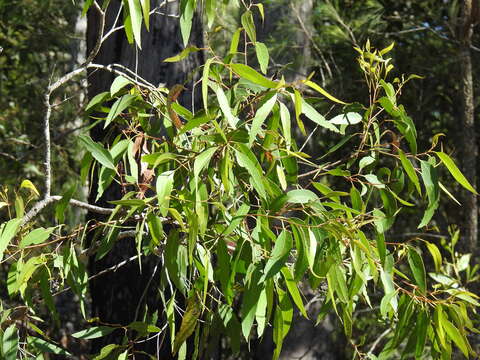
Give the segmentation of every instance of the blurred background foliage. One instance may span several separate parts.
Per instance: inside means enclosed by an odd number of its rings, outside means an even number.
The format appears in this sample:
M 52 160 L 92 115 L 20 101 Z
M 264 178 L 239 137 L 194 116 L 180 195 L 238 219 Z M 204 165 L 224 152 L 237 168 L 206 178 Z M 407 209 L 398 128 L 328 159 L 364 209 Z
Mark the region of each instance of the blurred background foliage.
M 312 79 L 343 100 L 368 102 L 366 87 L 356 61 L 357 54 L 352 47 L 363 45 L 368 39 L 377 49 L 396 42 L 392 55 L 395 65 L 393 77 L 403 74 L 417 74 L 424 78 L 410 81 L 400 100 L 415 121 L 418 132 L 419 149 L 429 149 L 435 134 L 444 133 L 444 151 L 452 154 L 461 165 L 462 135 L 462 117 L 458 43 L 456 39 L 460 2 L 450 0 L 266 0 L 261 2 L 265 9 L 265 19 L 261 19 L 260 12 L 255 13 L 259 40 L 265 43 L 270 51 L 272 71 L 284 73 L 287 81 L 294 81 L 314 73 Z M 18 185 L 22 179 L 29 179 L 36 184 L 41 184 L 43 93 L 51 78 L 72 69 L 82 56 L 81 37 L 78 24 L 81 4 L 63 0 L 0 0 L 0 151 L 0 185 Z M 67 92 L 75 96 L 66 99 L 58 91 L 56 102 L 63 105 L 56 108 L 52 120 L 54 188 L 65 190 L 78 180 L 80 160 L 76 145 L 75 130 L 87 124 L 87 119 L 79 117 L 85 98 L 84 84 L 78 82 Z M 219 30 L 223 28 L 232 32 L 241 25 L 239 13 L 231 6 L 205 36 L 212 47 L 228 46 L 228 32 Z M 461 225 L 465 215 L 464 210 L 447 199 L 448 205 L 440 208 L 433 223 L 440 234 L 446 235 L 452 231 L 451 224 Z M 311 128 L 307 132 L 316 131 L 307 144 L 309 154 L 320 157 L 335 144 L 327 131 Z M 359 343 L 373 343 L 382 331 L 382 324 L 373 324 L 363 315 L 357 326 L 371 326 L 371 332 L 353 332 Z M 477 30 L 472 40 L 473 78 L 480 79 L 480 62 L 476 61 L 480 53 L 480 34 Z M 402 236 L 416 232 L 416 223 L 409 223 L 405 215 L 390 232 Z M 311 100 L 327 118 L 335 116 L 327 103 L 315 98 L 313 94 Z M 343 359 L 345 348 L 332 344 L 338 355 L 318 357 L 324 359 Z M 342 344 L 346 341 L 341 335 L 332 333 L 328 340 Z M 461 190 L 446 183 L 448 189 L 461 200 Z M 479 81 L 474 81 L 474 93 L 479 94 Z M 340 327 L 328 325 L 331 332 Z M 346 155 L 353 149 L 341 149 Z M 253 53 L 250 60 L 253 64 L 256 60 Z M 450 244 L 443 240 L 446 251 Z M 476 109 L 479 101 L 475 96 Z

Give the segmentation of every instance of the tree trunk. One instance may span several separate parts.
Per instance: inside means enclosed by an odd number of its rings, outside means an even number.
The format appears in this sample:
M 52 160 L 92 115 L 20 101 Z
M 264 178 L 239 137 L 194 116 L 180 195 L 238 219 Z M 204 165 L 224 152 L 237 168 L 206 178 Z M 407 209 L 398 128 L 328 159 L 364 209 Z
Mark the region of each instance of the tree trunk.
M 472 71 L 472 62 L 470 50 L 472 36 L 473 32 L 474 20 L 472 8 L 472 0 L 466 0 L 463 2 L 461 27 L 459 32 L 461 80 L 462 114 L 463 129 L 462 133 L 463 141 L 463 171 L 466 177 L 475 188 L 477 179 L 476 168 L 477 164 L 476 160 L 478 153 L 474 117 L 474 101 Z M 464 250 L 476 255 L 477 253 L 478 229 L 478 208 L 477 197 L 470 193 L 466 193 L 464 197 L 464 205 L 465 209 L 464 214 L 464 235 L 465 241 L 463 245 Z
M 155 14 L 150 17 L 150 31 L 142 30 L 142 50 L 136 50 L 134 46 L 128 43 L 123 30 L 117 31 L 106 40 L 94 61 L 105 65 L 115 63 L 121 64 L 136 72 L 139 76 L 156 85 L 164 83 L 169 87 L 180 82 L 190 88 L 192 84 L 186 84 L 187 80 L 193 81 L 190 73 L 204 61 L 201 52 L 191 55 L 182 62 L 172 63 L 162 63 L 164 59 L 180 52 L 183 48 L 178 18 Z M 141 272 L 138 261 L 133 261 L 117 270 L 95 278 L 89 283 L 92 303 L 92 317 L 97 317 L 104 323 L 125 325 L 136 320 L 141 303 L 148 302 L 149 308 L 161 314 L 156 298 L 156 280 L 160 271 L 155 271 L 158 261 L 154 260 L 143 261 Z M 136 254 L 135 243 L 132 238 L 119 239 L 110 253 L 98 262 L 90 258 L 89 273 L 93 275 L 122 261 Z M 90 98 L 103 91 L 107 91 L 115 76 L 111 73 L 99 71 L 90 71 L 88 75 L 88 93 Z M 96 201 L 97 183 L 91 185 L 90 202 L 105 207 L 113 207 L 108 201 L 122 198 L 120 186 L 114 183 L 106 190 L 100 199 Z M 92 7 L 88 14 L 87 41 L 87 55 L 95 45 L 99 26 L 98 12 Z M 115 332 L 107 336 L 96 340 L 93 351 L 97 352 L 105 345 L 111 343 L 121 344 L 123 333 Z M 200 17 L 196 15 L 192 29 L 190 42 L 201 48 L 203 41 Z M 117 15 L 120 4 L 120 0 L 112 0 L 107 12 L 106 31 L 111 28 Z M 90 131 L 94 141 L 103 141 L 108 135 L 101 124 Z M 157 355 L 157 345 L 155 339 L 144 344 L 140 350 Z M 168 2 L 168 8 L 161 8 L 162 13 L 175 14 L 179 11 L 179 2 Z M 191 103 L 187 92 L 180 101 L 185 106 Z M 87 216 L 91 220 L 104 220 L 104 217 L 91 213 Z M 163 1 L 153 0 L 151 8 L 153 8 Z M 164 354 L 162 350 L 162 358 L 168 359 L 171 354 Z M 146 296 L 141 297 L 147 287 Z

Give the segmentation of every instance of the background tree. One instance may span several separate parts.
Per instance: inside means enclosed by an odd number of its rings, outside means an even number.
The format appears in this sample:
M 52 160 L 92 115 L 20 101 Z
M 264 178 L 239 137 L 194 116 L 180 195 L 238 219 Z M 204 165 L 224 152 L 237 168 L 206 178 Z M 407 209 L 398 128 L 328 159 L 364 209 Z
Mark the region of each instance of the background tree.
M 376 51 L 369 43 L 357 46 L 357 60 L 368 89 L 351 86 L 358 91 L 358 103 L 346 104 L 315 83 L 328 82 L 325 77 L 286 83 L 278 73 L 268 73 L 269 49 L 259 45 L 253 18 L 264 15 L 261 4 L 245 4 L 237 10 L 243 29 L 233 29 L 230 44 L 218 50 L 205 43 L 206 62 L 200 70 L 202 103 L 189 111 L 182 100 L 176 103 L 178 86 L 171 88 L 154 84 L 120 64 L 103 64 L 96 45 L 85 62 L 47 87 L 44 119 L 46 178 L 42 201 L 32 202 L 39 192 L 31 181 L 23 181 L 14 195 L 3 193 L 2 205 L 12 219 L 2 224 L 0 239 L 8 269 L 7 289 L 14 305 L 3 311 L 2 356 L 15 359 L 17 351 L 66 353 L 73 349 L 64 341 L 61 348 L 41 330 L 33 312 L 59 321 L 53 298 L 70 290 L 80 298 L 80 311 L 88 319 L 87 283 L 94 281 L 92 296 L 109 301 L 134 295 L 123 287 L 116 293 L 116 277 L 98 287 L 101 277 L 125 268 L 131 259 L 142 266 L 142 273 L 133 267 L 126 275 L 137 273 L 141 299 L 156 300 L 148 292 L 158 272 L 161 308 L 132 307 L 126 316 L 118 316 L 95 300 L 93 306 L 99 318 L 91 319 L 92 327 L 74 332 L 73 337 L 103 344 L 99 357 L 126 358 L 137 354 L 155 339 L 157 350 L 202 357 L 226 358 L 243 348 L 246 357 L 251 356 L 244 344 L 269 335 L 265 332 L 271 325 L 275 358 L 279 356 L 291 323 L 293 307 L 305 316 L 305 305 L 298 289 L 304 277 L 323 304 L 314 315 L 321 322 L 329 311 L 336 313 L 351 344 L 350 351 L 358 357 L 425 356 L 450 356 L 454 345 L 464 354 L 473 353 L 466 338 L 475 326 L 469 315 L 479 303 L 467 287 L 474 279 L 476 270 L 468 266 L 469 255 L 459 256 L 454 249 L 460 233 L 453 230 L 449 242 L 428 241 L 421 235 L 400 242 L 393 223 L 410 226 L 413 219 L 421 220 L 422 228 L 432 220 L 442 188 L 436 172 L 442 168 L 451 173 L 459 185 L 475 192 L 448 154 L 437 147 L 439 138 L 434 136 L 432 149 L 416 143 L 416 130 L 399 97 L 408 79 L 391 80 L 391 46 Z M 88 69 L 115 74 L 106 90 L 92 97 L 87 109 L 107 129 L 97 143 L 85 133 L 77 139 L 87 151 L 81 165 L 81 180 L 93 178 L 92 189 L 111 201 L 94 205 L 71 199 L 75 188 L 57 197 L 52 181 L 50 126 L 52 101 L 61 87 Z M 67 204 L 103 214 L 75 227 L 41 228 L 32 221 L 52 202 L 59 224 Z M 151 26 L 147 2 L 130 0 L 122 2 L 126 37 L 141 47 L 142 25 Z M 364 44 L 338 3 L 327 3 L 320 9 L 333 35 L 344 32 L 349 43 Z M 295 125 L 301 132 L 322 140 L 312 158 L 306 156 L 305 140 L 290 137 Z M 180 27 L 185 45 L 195 2 L 189 0 L 182 3 Z M 374 29 L 374 22 L 383 20 L 377 14 L 362 22 L 362 8 L 348 3 L 357 13 L 360 28 Z M 96 11 L 100 26 L 111 9 L 90 1 L 84 6 Z M 165 62 L 177 62 L 200 53 L 198 47 L 189 47 Z M 353 321 L 369 303 L 381 305 L 365 322 Z M 214 24 L 215 3 L 205 2 L 206 22 Z M 428 281 L 423 258 L 430 259 L 432 272 Z M 95 259 L 87 273 L 85 258 Z M 250 54 L 257 58 L 258 66 L 251 66 Z M 112 254 L 112 266 L 101 265 Z M 326 119 L 316 110 L 325 107 Z M 370 338 L 366 328 L 377 329 Z M 151 183 L 147 179 L 153 172 L 157 176 Z M 119 257 L 130 251 L 134 254 L 127 258 Z M 168 330 L 171 340 L 162 340 Z M 97 127 L 92 134 L 104 132 Z

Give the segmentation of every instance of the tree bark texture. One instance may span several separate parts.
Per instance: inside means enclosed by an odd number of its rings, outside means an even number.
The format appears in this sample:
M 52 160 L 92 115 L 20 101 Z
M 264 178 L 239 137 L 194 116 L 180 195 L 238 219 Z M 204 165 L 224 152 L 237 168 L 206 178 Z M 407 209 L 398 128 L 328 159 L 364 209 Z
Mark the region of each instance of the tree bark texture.
M 150 16 L 150 31 L 142 30 L 142 50 L 136 50 L 134 45 L 129 44 L 123 30 L 117 31 L 106 40 L 93 62 L 105 65 L 116 63 L 126 66 L 151 83 L 157 85 L 164 82 L 168 87 L 178 83 L 183 84 L 191 89 L 193 82 L 191 71 L 203 63 L 203 56 L 201 52 L 193 54 L 183 61 L 175 63 L 162 63 L 165 58 L 178 54 L 183 48 L 178 18 L 155 14 Z M 142 261 L 141 271 L 137 260 L 133 261 L 117 270 L 98 277 L 91 281 L 90 286 L 92 305 L 92 317 L 97 317 L 105 323 L 126 325 L 139 318 L 137 307 L 143 310 L 146 301 L 150 310 L 161 312 L 160 303 L 156 301 L 159 272 L 157 259 Z M 111 252 L 99 261 L 91 259 L 89 265 L 89 274 L 93 275 L 122 261 L 136 254 L 134 238 L 128 238 L 117 241 Z M 90 98 L 103 91 L 108 91 L 115 76 L 105 71 L 97 70 L 88 73 L 88 94 Z M 97 183 L 92 183 L 90 197 L 90 203 L 105 207 L 113 207 L 107 201 L 121 199 L 122 195 L 120 186 L 114 183 L 105 191 L 101 198 L 97 202 Z M 95 45 L 99 28 L 99 13 L 92 7 L 88 14 L 87 39 L 87 55 Z M 200 48 L 203 43 L 201 17 L 196 16 L 192 28 L 190 42 Z M 105 345 L 111 343 L 121 343 L 123 333 L 115 332 L 107 336 L 96 340 L 92 350 L 97 352 Z M 107 11 L 106 32 L 112 27 L 122 1 L 112 0 Z M 101 124 L 91 130 L 91 136 L 96 141 L 101 141 L 112 135 Z M 169 2 L 167 6 L 159 10 L 166 14 L 179 14 L 179 2 Z M 140 350 L 156 355 L 156 339 L 145 344 Z M 184 106 L 189 107 L 191 98 L 186 90 L 180 101 Z M 97 214 L 89 213 L 89 220 L 105 220 Z M 159 5 L 162 1 L 152 0 L 151 9 Z M 161 354 L 163 359 L 168 359 L 170 355 Z M 147 286 L 149 290 L 142 296 Z M 164 344 L 169 344 L 168 339 Z
M 477 181 L 477 166 L 478 146 L 476 138 L 474 111 L 474 100 L 472 70 L 472 59 L 470 49 L 473 32 L 474 22 L 474 17 L 472 0 L 464 0 L 462 7 L 462 16 L 461 27 L 459 31 L 459 38 L 460 46 L 459 53 L 460 57 L 461 79 L 462 116 L 463 158 L 463 171 L 466 177 L 475 188 Z M 478 250 L 478 204 L 476 195 L 465 192 L 464 201 L 465 214 L 464 225 L 464 237 L 465 241 L 463 245 L 464 250 L 476 255 Z

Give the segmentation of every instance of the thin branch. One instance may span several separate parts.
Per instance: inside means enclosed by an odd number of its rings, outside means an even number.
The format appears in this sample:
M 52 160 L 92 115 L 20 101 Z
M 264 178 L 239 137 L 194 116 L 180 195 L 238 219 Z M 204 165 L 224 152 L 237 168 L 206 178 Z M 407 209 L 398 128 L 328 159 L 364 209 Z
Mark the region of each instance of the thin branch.
M 99 27 L 100 29 L 97 35 L 97 40 L 95 45 L 93 49 L 85 61 L 81 66 L 82 67 L 90 63 L 91 63 L 98 53 L 100 49 L 103 42 L 103 36 L 105 28 L 105 20 L 106 18 L 105 11 L 101 9 L 101 8 L 96 1 L 94 3 L 96 8 L 100 15 L 100 25 Z
M 23 218 L 22 225 L 26 224 L 30 221 L 41 211 L 47 206 L 52 203 L 61 200 L 62 196 L 55 195 L 53 196 L 49 196 L 37 202 L 27 213 Z M 85 209 L 96 213 L 103 214 L 107 215 L 112 213 L 114 209 L 109 208 L 105 208 L 93 205 L 74 199 L 70 199 L 69 203 L 73 206 Z
M 124 266 L 130 262 L 135 260 L 139 258 L 142 254 L 139 255 L 137 254 L 112 266 L 101 271 L 96 274 L 89 277 L 87 281 L 89 281 L 107 273 L 118 270 L 119 268 Z M 51 295 L 53 296 L 57 296 L 70 290 L 72 288 L 68 287 L 67 287 Z
M 374 342 L 370 348 L 368 352 L 369 353 L 373 353 L 373 352 L 382 339 L 386 336 L 391 332 L 391 328 L 387 329 L 381 334 L 378 337 Z

